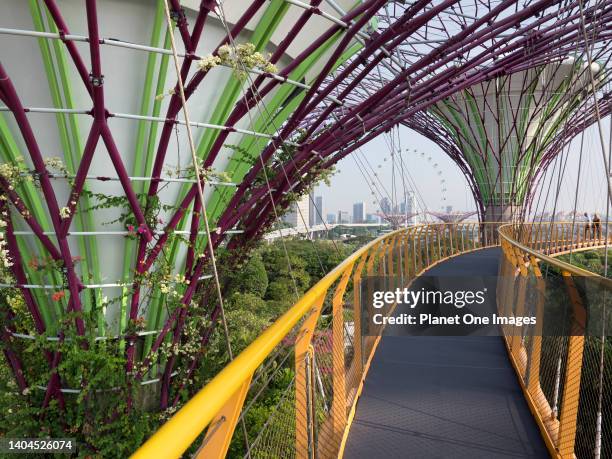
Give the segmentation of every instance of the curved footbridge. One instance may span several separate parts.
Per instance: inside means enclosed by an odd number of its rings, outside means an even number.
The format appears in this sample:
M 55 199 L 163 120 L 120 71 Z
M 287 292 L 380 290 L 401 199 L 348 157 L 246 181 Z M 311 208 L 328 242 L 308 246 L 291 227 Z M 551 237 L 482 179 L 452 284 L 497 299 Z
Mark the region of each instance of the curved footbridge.
M 371 363 L 349 432 L 344 452 L 344 459 L 387 458 L 545 458 L 549 455 L 537 425 L 526 402 L 514 369 L 509 361 L 503 338 L 494 336 L 420 336 L 412 337 L 383 335 Z M 482 276 L 494 276 L 498 274 L 501 252 L 500 248 L 488 248 L 453 257 L 425 271 L 423 275 L 473 277 L 477 289 Z
M 132 456 L 137 459 L 181 457 L 187 449 L 199 459 L 244 458 L 348 459 L 437 458 L 535 458 L 551 456 L 556 459 L 612 457 L 612 396 L 605 388 L 612 379 L 612 347 L 598 333 L 584 333 L 587 326 L 606 323 L 595 316 L 601 309 L 601 298 L 609 297 L 612 281 L 553 258 L 565 252 L 607 246 L 602 240 L 583 240 L 584 228 L 572 223 L 518 224 L 509 225 L 468 223 L 425 225 L 394 231 L 364 246 L 326 275 L 195 395 Z M 537 317 L 535 326 L 517 328 L 505 324 L 494 330 L 502 336 L 392 336 L 392 327 L 361 336 L 369 312 L 362 300 L 362 289 L 383 281 L 389 289 L 428 281 L 426 275 L 450 278 L 463 289 L 479 290 L 487 277 L 496 276 L 484 306 L 506 318 Z M 430 328 L 418 329 L 420 335 L 433 335 Z M 399 314 L 407 306 L 399 304 L 391 314 Z

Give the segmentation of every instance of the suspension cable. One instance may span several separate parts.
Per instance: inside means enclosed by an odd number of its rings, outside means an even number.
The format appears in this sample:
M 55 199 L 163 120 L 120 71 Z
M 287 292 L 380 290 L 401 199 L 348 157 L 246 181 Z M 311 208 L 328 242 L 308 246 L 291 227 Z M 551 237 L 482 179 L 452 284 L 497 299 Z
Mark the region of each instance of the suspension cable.
M 177 74 L 177 80 L 182 108 L 186 124 L 186 129 L 192 162 L 196 178 L 196 186 L 202 214 L 205 226 L 208 247 L 212 265 L 216 291 L 220 309 L 220 313 L 225 335 L 228 353 L 231 361 L 233 356 L 224 308 L 223 297 L 216 262 L 215 254 L 211 238 L 209 223 L 203 191 L 202 182 L 199 180 L 205 181 L 204 177 L 201 178 L 199 165 L 190 123 L 189 118 L 189 113 L 186 102 L 183 82 L 180 69 L 179 60 L 173 33 L 167 34 L 169 35 L 175 69 Z M 172 31 L 172 21 L 168 4 L 168 0 L 164 0 L 164 9 L 168 28 Z M 193 207 L 197 207 L 196 202 Z

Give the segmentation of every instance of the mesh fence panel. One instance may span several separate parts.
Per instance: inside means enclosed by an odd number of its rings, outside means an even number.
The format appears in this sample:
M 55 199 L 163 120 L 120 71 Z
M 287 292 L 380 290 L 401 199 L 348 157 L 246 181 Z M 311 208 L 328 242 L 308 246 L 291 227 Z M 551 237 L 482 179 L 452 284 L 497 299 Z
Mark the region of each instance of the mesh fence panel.
M 540 321 L 538 330 L 532 326 L 518 342 L 507 329 L 506 339 L 518 367 L 519 374 L 527 387 L 540 418 L 554 446 L 563 457 L 594 458 L 612 457 L 612 399 L 609 389 L 612 385 L 612 350 L 608 336 L 611 330 L 607 313 L 612 283 L 608 280 L 547 257 L 606 244 L 597 231 L 593 232 L 583 223 L 547 223 L 540 225 L 510 225 L 503 230 L 508 242 L 501 242 L 504 253 L 498 297 L 500 311 L 513 314 L 518 313 L 517 306 L 522 298 L 529 314 L 537 315 Z M 524 293 L 520 288 L 521 282 L 527 282 Z

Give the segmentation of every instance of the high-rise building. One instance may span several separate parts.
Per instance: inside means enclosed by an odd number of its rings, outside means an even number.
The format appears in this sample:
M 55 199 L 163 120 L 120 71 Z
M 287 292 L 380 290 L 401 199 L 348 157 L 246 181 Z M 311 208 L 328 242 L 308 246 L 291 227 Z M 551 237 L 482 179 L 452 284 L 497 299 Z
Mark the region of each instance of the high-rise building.
M 326 217 L 326 219 L 328 224 L 335 224 L 336 222 L 336 214 L 332 213 L 328 213 Z
M 310 218 L 310 208 L 309 204 L 310 202 L 309 195 L 305 195 L 296 202 L 292 203 L 289 210 L 281 219 L 290 226 L 298 229 L 299 230 L 305 230 L 311 226 L 309 216 Z
M 340 224 L 346 223 L 350 223 L 350 217 L 348 212 L 347 211 L 343 211 L 339 210 L 338 213 L 337 223 Z
M 316 196 L 314 200 L 314 216 L 311 220 L 315 225 L 319 225 L 323 223 L 323 205 L 322 196 Z
M 309 226 L 313 226 L 314 225 L 316 221 L 316 217 L 315 200 L 314 192 L 311 192 L 308 197 L 308 206 L 309 222 Z
M 365 202 L 358 202 L 353 204 L 353 217 L 352 222 L 355 223 L 365 223 L 366 219 L 365 218 L 365 214 L 366 206 Z

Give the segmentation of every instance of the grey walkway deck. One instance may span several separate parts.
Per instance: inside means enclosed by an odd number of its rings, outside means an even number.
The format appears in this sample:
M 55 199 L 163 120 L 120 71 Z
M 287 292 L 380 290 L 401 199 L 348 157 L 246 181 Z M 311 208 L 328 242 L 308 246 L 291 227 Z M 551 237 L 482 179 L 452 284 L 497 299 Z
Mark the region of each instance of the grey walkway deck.
M 522 458 L 549 457 L 537 426 L 524 399 L 501 337 L 407 337 L 383 336 L 371 366 L 349 435 L 344 455 L 345 459 L 438 458 Z M 429 270 L 428 275 L 486 276 L 497 275 L 499 249 L 487 249 L 453 258 Z

